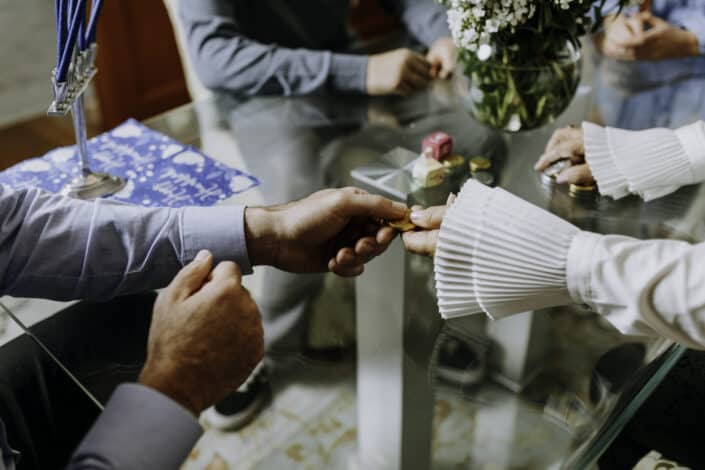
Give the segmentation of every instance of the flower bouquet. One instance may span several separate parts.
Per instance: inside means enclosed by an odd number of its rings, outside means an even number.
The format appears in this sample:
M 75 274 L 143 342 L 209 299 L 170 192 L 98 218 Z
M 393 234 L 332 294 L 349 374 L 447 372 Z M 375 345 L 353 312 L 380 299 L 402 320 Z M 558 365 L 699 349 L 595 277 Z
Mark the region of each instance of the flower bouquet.
M 459 59 L 470 82 L 469 99 L 470 110 L 476 119 L 492 127 L 515 132 L 538 127 L 553 120 L 570 104 L 580 80 L 582 63 L 579 38 L 589 31 L 594 31 L 601 25 L 605 9 L 605 0 L 595 4 L 587 0 L 438 0 L 448 7 L 448 21 L 452 36 L 459 49 Z M 615 10 L 633 4 L 635 0 L 616 0 Z

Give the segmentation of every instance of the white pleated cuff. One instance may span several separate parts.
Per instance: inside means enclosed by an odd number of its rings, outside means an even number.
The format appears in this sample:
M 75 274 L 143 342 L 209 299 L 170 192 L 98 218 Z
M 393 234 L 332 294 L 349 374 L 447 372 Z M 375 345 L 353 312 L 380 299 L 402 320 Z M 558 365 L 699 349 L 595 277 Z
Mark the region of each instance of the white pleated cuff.
M 600 126 L 587 122 L 583 122 L 584 140 L 586 160 L 595 179 L 598 185 L 599 190 L 602 195 L 609 196 L 615 199 L 619 199 L 629 195 L 629 185 L 627 180 L 618 169 L 610 149 L 607 139 L 606 129 Z
M 588 123 L 583 124 L 585 138 L 586 158 L 602 194 L 618 199 L 630 193 L 638 194 L 647 201 L 669 194 L 684 185 L 705 181 L 705 125 L 700 121 L 676 130 L 662 128 L 634 131 L 612 128 L 604 128 Z
M 579 231 L 575 226 L 501 189 L 491 189 L 471 180 L 464 187 L 452 208 L 448 210 L 441 228 L 436 254 L 436 283 L 440 311 L 444 318 L 448 318 L 484 312 L 494 319 L 521 312 L 571 303 L 566 277 L 566 261 L 572 240 Z

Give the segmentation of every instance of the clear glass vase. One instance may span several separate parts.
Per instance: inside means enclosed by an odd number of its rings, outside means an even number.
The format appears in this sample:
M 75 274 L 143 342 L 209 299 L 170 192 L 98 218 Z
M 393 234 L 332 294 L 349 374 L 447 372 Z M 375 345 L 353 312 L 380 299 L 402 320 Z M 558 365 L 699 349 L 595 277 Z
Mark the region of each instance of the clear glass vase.
M 464 51 L 460 52 L 460 60 L 468 81 L 469 92 L 467 96 L 468 106 L 471 113 L 477 120 L 493 128 L 513 132 L 517 132 L 537 128 L 552 121 L 564 111 L 573 99 L 581 77 L 582 57 L 578 42 L 567 40 L 554 47 L 541 47 L 541 51 L 550 51 L 542 58 L 534 53 L 535 47 L 516 46 L 512 47 L 500 47 L 493 45 L 482 45 L 476 52 Z

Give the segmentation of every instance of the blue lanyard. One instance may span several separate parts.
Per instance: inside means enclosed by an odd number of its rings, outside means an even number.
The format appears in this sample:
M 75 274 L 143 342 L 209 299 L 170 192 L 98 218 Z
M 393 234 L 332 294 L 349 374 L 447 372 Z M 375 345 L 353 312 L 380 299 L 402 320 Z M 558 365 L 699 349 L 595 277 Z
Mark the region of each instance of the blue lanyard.
M 94 0 L 90 14 L 90 18 L 86 26 L 86 0 L 55 0 L 57 35 L 57 63 L 55 80 L 60 83 L 66 82 L 71 62 L 76 48 L 79 52 L 83 52 L 95 43 L 98 19 L 102 6 L 102 0 Z

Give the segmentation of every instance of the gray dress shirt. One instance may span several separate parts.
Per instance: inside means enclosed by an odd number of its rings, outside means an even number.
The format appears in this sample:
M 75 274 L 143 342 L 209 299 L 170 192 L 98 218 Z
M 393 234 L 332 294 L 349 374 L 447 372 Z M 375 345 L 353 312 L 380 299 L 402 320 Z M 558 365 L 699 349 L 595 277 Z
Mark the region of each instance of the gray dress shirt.
M 208 208 L 150 209 L 101 200 L 88 202 L 64 198 L 33 189 L 15 191 L 0 184 L 0 294 L 65 300 L 86 298 L 104 300 L 120 295 L 164 287 L 185 263 L 189 263 L 202 248 L 213 252 L 215 261 L 232 260 L 238 263 L 244 273 L 251 272 L 244 233 L 244 206 L 224 206 Z M 160 393 L 137 384 L 124 384 L 118 388 L 72 459 L 69 469 L 127 469 L 134 470 L 175 469 L 179 467 L 201 434 L 196 418 L 179 405 Z M 4 434 L 0 431 L 0 470 L 12 470 L 14 466 Z
M 364 92 L 366 85 L 367 55 L 349 54 L 351 37 L 347 27 L 349 0 L 180 0 L 179 11 L 187 38 L 189 51 L 199 77 L 207 87 L 250 95 L 267 94 L 300 95 L 326 89 L 341 92 Z M 423 44 L 429 46 L 438 38 L 449 36 L 445 9 L 433 0 L 379 0 L 390 11 L 398 15 L 410 33 Z

